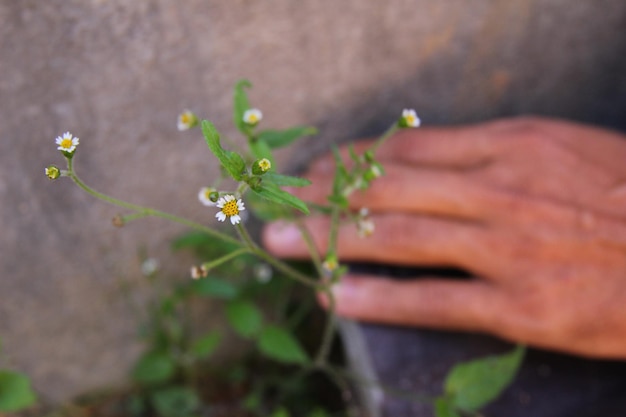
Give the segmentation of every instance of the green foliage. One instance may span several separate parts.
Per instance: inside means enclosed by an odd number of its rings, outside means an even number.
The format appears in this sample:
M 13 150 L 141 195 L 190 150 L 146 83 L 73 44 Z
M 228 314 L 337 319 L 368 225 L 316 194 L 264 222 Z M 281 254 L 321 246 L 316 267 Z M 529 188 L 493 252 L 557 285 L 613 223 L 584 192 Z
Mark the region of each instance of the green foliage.
M 228 300 L 233 299 L 238 295 L 238 290 L 236 286 L 228 281 L 210 276 L 204 279 L 193 281 L 191 288 L 196 295 L 207 296 Z
M 6 370 L 0 370 L 0 412 L 16 412 L 27 408 L 36 402 L 36 396 L 32 390 L 29 378 L 25 375 L 20 373 Z
M 215 350 L 219 344 L 221 340 L 221 336 L 218 332 L 214 331 L 198 339 L 191 345 L 190 351 L 198 358 L 204 359 L 210 356 Z
M 270 172 L 264 175 L 264 181 L 268 182 L 268 181 L 278 186 L 304 187 L 305 186 L 311 185 L 311 181 L 307 179 L 299 177 L 283 175 Z
M 525 350 L 523 346 L 518 346 L 512 351 L 505 354 L 478 359 L 458 364 L 448 373 L 444 387 L 444 395 L 436 400 L 437 417 L 454 417 L 459 415 L 459 411 L 468 412 L 475 412 L 499 396 L 502 391 L 511 383 L 523 360 Z
M 236 127 L 244 134 L 248 136 L 250 132 L 248 127 L 243 120 L 244 114 L 246 110 L 250 109 L 249 99 L 248 99 L 245 89 L 253 87 L 249 80 L 243 79 L 237 82 L 234 88 L 233 104 L 233 120 Z
M 264 328 L 259 337 L 258 344 L 260 351 L 269 357 L 278 361 L 286 363 L 305 364 L 311 360 L 298 342 L 291 333 L 284 329 L 276 326 L 268 326 Z
M 298 210 L 305 214 L 309 214 L 309 209 L 303 201 L 289 193 L 281 189 L 277 186 L 271 183 L 267 184 L 263 184 L 257 189 L 252 189 L 256 194 L 272 202 L 289 206 Z
M 251 337 L 257 334 L 261 329 L 263 322 L 262 314 L 258 308 L 250 301 L 243 299 L 230 301 L 226 308 L 227 317 L 234 330 L 240 335 L 244 337 Z
M 164 352 L 148 352 L 139 358 L 132 371 L 132 376 L 135 381 L 141 384 L 149 385 L 163 383 L 168 381 L 174 376 L 176 369 L 176 364 L 171 356 Z
M 158 413 L 159 417 L 190 417 L 198 408 L 201 402 L 196 393 L 193 389 L 186 387 L 174 386 L 156 390 L 150 394 L 150 400 L 151 404 Z
M 259 141 L 266 143 L 271 148 L 277 148 L 284 147 L 290 144 L 294 141 L 305 136 L 309 136 L 317 134 L 318 132 L 316 128 L 307 126 L 299 126 L 283 130 L 267 130 L 261 131 L 258 135 Z
M 242 180 L 246 170 L 245 162 L 241 156 L 235 152 L 224 150 L 220 143 L 220 138 L 219 134 L 212 123 L 204 119 L 201 123 L 202 132 L 209 148 L 218 159 L 222 166 L 233 179 L 237 181 Z

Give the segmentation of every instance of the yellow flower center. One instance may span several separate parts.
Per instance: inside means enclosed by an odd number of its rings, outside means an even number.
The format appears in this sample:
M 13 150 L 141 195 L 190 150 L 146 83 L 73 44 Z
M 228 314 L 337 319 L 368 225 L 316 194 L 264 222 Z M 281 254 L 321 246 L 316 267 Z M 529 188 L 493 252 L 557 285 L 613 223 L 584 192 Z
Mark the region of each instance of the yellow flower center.
M 267 159 L 263 158 L 265 159 L 263 159 L 259 161 L 259 167 L 260 167 L 262 171 L 266 172 L 267 171 L 271 168 L 271 162 Z
M 61 142 L 60 146 L 67 149 L 71 148 L 73 144 L 72 139 L 64 138 L 63 138 Z
M 407 124 L 411 125 L 415 124 L 416 120 L 415 116 L 411 115 L 407 115 L 405 118 Z
M 226 216 L 230 217 L 239 214 L 239 209 L 236 200 L 232 200 L 227 202 L 223 205 L 222 211 Z
M 180 116 L 182 124 L 189 124 L 191 120 L 191 118 L 189 114 L 188 113 L 184 113 Z
M 258 121 L 258 118 L 256 114 L 252 113 L 248 115 L 248 122 L 250 123 L 254 123 Z

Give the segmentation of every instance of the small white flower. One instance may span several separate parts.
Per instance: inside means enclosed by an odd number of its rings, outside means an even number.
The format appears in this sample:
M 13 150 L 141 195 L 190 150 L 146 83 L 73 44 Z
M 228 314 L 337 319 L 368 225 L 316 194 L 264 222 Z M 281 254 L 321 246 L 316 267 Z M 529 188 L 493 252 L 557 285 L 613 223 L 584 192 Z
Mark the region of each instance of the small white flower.
M 404 109 L 402 113 L 402 117 L 405 124 L 409 127 L 419 127 L 421 122 L 414 109 Z
M 152 258 L 148 258 L 142 263 L 141 268 L 142 274 L 145 276 L 151 276 L 157 272 L 159 271 L 160 265 L 158 259 Z
M 273 271 L 271 266 L 265 263 L 260 263 L 255 265 L 254 270 L 254 275 L 258 282 L 262 283 L 266 283 L 270 281 L 273 275 Z
M 202 266 L 199 266 L 193 265 L 190 270 L 190 274 L 192 279 L 197 280 L 201 278 L 207 277 L 208 273 L 208 270 Z
M 177 127 L 179 131 L 183 131 L 188 130 L 198 124 L 198 120 L 195 114 L 189 110 L 186 110 L 178 116 Z
M 211 200 L 211 194 L 216 192 L 216 189 L 209 187 L 202 187 L 199 192 L 198 194 L 198 198 L 201 203 L 206 206 L 213 206 L 217 204 L 215 202 Z
M 373 221 L 369 218 L 362 218 L 357 221 L 357 229 L 358 235 L 360 238 L 364 238 L 368 237 L 372 235 L 375 229 L 375 225 Z
M 57 149 L 66 152 L 70 153 L 74 152 L 76 148 L 79 143 L 79 138 L 73 136 L 70 132 L 66 132 L 61 136 L 56 137 L 56 144 L 59 145 Z
M 217 214 L 216 212 L 216 218 L 220 221 L 225 221 L 227 217 L 228 217 L 233 225 L 239 224 L 241 220 L 240 213 L 241 211 L 245 210 L 244 204 L 241 199 L 237 199 L 232 195 L 227 195 L 218 199 L 216 206 L 221 209 Z
M 247 124 L 253 126 L 259 123 L 262 119 L 262 112 L 258 109 L 249 109 L 244 112 L 243 119 L 243 121 Z

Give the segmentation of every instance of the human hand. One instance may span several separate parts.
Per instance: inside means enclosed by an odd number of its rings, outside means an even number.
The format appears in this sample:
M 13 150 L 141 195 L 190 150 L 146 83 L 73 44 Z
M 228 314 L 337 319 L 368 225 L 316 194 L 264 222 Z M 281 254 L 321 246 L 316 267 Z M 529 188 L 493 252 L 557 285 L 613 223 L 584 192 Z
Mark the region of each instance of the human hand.
M 434 277 L 400 281 L 362 275 L 346 275 L 333 289 L 339 315 L 367 321 L 491 333 L 512 341 L 587 356 L 626 359 L 626 137 L 613 132 L 567 122 L 532 118 L 519 118 L 464 127 L 404 129 L 378 150 L 376 157 L 385 167 L 386 175 L 374 181 L 367 191 L 352 194 L 351 208 L 369 207 L 376 229 L 372 237 L 360 239 L 353 224 L 340 228 L 338 247 L 340 259 L 417 266 L 453 266 L 471 272 L 473 280 L 450 280 Z M 295 226 L 274 223 L 264 230 L 264 244 L 278 256 L 300 258 L 308 255 Z M 324 204 L 333 176 L 334 164 L 330 156 L 313 163 L 307 176 L 314 184 L 297 192 L 303 199 Z M 324 253 L 329 222 L 325 217 L 309 217 L 305 220 L 319 250 Z

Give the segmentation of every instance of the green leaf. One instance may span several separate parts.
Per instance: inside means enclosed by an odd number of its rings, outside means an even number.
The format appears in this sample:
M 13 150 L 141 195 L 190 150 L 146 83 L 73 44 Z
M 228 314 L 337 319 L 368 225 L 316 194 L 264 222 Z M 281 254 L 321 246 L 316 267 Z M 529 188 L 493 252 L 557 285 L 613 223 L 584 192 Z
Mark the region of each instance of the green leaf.
M 292 334 L 282 328 L 275 326 L 267 326 L 261 333 L 258 341 L 258 345 L 261 352 L 267 356 L 275 360 L 286 363 L 293 363 L 304 364 L 309 362 L 309 357 Z
M 275 166 L 275 162 L 273 157 L 271 148 L 267 144 L 266 142 L 259 140 L 250 140 L 249 143 L 251 153 L 258 159 L 266 158 L 270 161 L 272 165 L 273 170 Z
M 290 206 L 308 215 L 309 211 L 305 203 L 300 199 L 270 183 L 271 184 L 262 184 L 262 186 L 256 189 L 251 189 L 256 193 L 262 197 L 273 202 Z
M 193 281 L 191 288 L 196 295 L 207 296 L 228 300 L 236 297 L 238 293 L 237 287 L 231 283 L 227 281 L 212 277 L 205 278 Z
M 252 303 L 246 300 L 236 300 L 229 303 L 226 308 L 227 317 L 234 330 L 243 337 L 251 337 L 259 333 L 262 326 L 262 315 L 259 309 Z
M 264 221 L 269 222 L 285 218 L 290 214 L 291 210 L 283 205 L 274 203 L 266 199 L 255 193 L 248 193 L 246 203 L 253 212 L 255 216 Z
M 272 172 L 267 172 L 263 177 L 263 181 L 270 182 L 278 186 L 304 187 L 310 185 L 311 181 L 307 179 L 299 177 L 283 175 Z
M 243 118 L 245 111 L 251 108 L 249 102 L 245 89 L 253 87 L 250 81 L 246 79 L 242 79 L 237 82 L 234 88 L 233 107 L 233 118 L 235 126 L 243 133 L 247 136 L 249 135 L 248 127 L 243 120 Z
M 176 366 L 172 357 L 163 352 L 150 352 L 140 357 L 133 369 L 132 376 L 135 381 L 145 384 L 155 384 L 165 382 L 175 375 Z
M 215 350 L 219 344 L 221 340 L 221 335 L 216 331 L 214 331 L 200 338 L 193 343 L 191 347 L 191 351 L 196 357 L 204 359 L 210 356 Z
M 306 136 L 316 135 L 318 132 L 316 128 L 308 126 L 299 126 L 284 130 L 266 130 L 259 132 L 258 139 L 266 143 L 271 148 L 285 147 L 297 139 Z
M 307 417 L 330 417 L 330 414 L 325 410 L 321 408 L 317 408 L 315 409 L 309 413 Z
M 449 398 L 444 397 L 440 397 L 435 399 L 434 407 L 435 415 L 437 417 L 462 417 L 456 410 L 452 400 Z
M 151 394 L 150 399 L 151 403 L 160 417 L 187 417 L 198 409 L 201 403 L 200 399 L 193 389 L 186 387 L 173 386 L 155 391 Z
M 32 405 L 36 402 L 36 396 L 32 390 L 29 378 L 23 374 L 16 372 L 4 370 L 0 372 L 0 412 L 15 412 L 26 408 Z
M 290 414 L 286 408 L 282 407 L 278 408 L 279 409 L 274 410 L 270 416 L 271 417 L 290 417 Z
M 203 120 L 201 124 L 204 137 L 210 149 L 231 177 L 237 181 L 241 180 L 245 171 L 245 162 L 241 156 L 234 152 L 225 150 L 221 147 L 219 134 L 213 124 L 207 120 Z
M 448 373 L 445 383 L 445 395 L 452 398 L 456 408 L 462 410 L 470 412 L 476 411 L 499 396 L 502 391 L 511 383 L 522 361 L 525 349 L 521 345 L 507 354 L 478 359 L 458 364 Z

